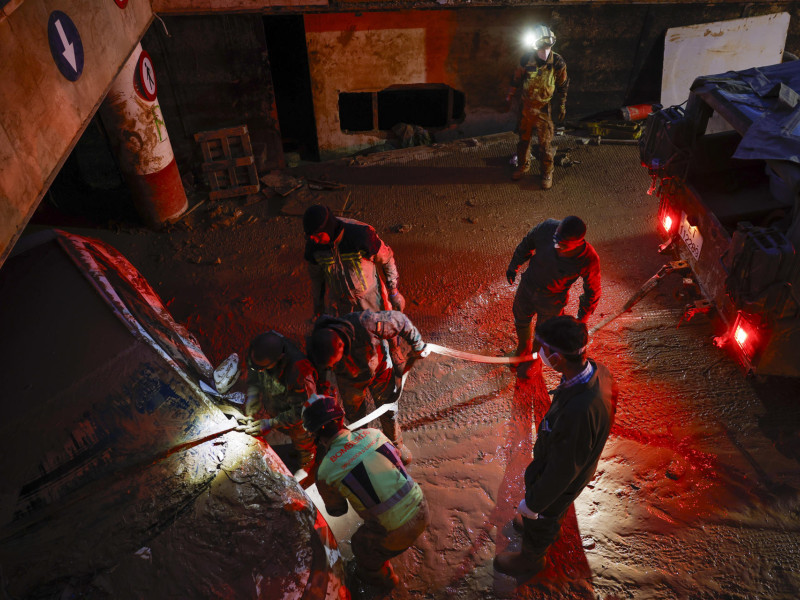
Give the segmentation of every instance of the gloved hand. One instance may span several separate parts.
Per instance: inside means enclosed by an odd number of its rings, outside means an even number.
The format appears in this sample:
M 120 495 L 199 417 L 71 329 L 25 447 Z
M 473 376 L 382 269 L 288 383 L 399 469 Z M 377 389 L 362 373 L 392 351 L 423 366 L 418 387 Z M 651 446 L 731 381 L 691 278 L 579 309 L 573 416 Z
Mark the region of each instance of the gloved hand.
M 428 345 L 420 340 L 420 341 L 413 349 L 414 352 L 417 358 L 425 358 L 432 352 L 428 347 Z
M 402 294 L 396 288 L 391 290 L 389 294 L 389 300 L 391 305 L 394 310 L 398 311 L 403 312 L 406 304 L 405 300 Z
M 304 409 L 321 398 L 323 396 L 322 395 L 315 393 L 308 397 L 308 399 L 304 402 L 303 406 L 303 410 Z
M 245 417 L 238 420 L 239 424 L 236 428 L 236 431 L 241 431 L 253 436 L 259 436 L 264 435 L 272 429 L 272 423 L 271 419 L 267 419 L 255 420 L 250 417 Z
M 566 106 L 567 105 L 564 104 L 560 105 L 558 110 L 557 119 L 559 122 L 563 122 L 565 120 L 566 116 Z
M 526 518 L 535 520 L 539 518 L 539 514 L 528 509 L 525 499 L 523 499 L 519 504 L 517 508 L 517 512 Z
M 506 277 L 510 285 L 513 285 L 515 281 L 516 275 L 516 271 L 509 269 L 506 273 Z

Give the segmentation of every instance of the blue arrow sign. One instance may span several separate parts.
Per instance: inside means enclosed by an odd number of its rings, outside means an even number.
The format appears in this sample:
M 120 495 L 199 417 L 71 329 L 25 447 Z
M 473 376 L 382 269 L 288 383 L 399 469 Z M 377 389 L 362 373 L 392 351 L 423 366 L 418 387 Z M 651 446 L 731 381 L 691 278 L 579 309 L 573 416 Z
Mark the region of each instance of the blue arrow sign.
M 51 53 L 55 63 L 62 75 L 70 81 L 76 81 L 81 75 L 84 64 L 84 56 L 82 42 L 78 31 L 74 23 L 65 13 L 56 10 L 51 13 L 48 22 L 48 37 Z

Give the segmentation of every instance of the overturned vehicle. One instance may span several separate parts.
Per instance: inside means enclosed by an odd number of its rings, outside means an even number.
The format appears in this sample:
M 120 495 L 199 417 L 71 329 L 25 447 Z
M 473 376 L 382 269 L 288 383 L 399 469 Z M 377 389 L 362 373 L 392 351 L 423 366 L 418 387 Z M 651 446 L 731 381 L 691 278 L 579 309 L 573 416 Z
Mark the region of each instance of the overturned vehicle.
M 800 246 L 800 60 L 781 64 L 696 78 L 684 111 L 679 105 L 655 112 L 648 117 L 646 133 L 640 141 L 640 155 L 654 182 L 650 190 L 660 197 L 657 226 L 665 240 L 661 251 L 670 248 L 688 263 L 707 302 L 694 310 L 715 309 L 727 329 L 716 341 L 730 346 L 748 372 L 769 375 L 800 376 L 800 275 L 800 264 L 796 251 Z
M 4 384 L 0 437 L 3 465 L 0 499 L 0 576 L 4 593 L 10 598 L 206 598 L 325 599 L 346 597 L 340 553 L 326 523 L 270 446 L 234 429 L 237 423 L 220 410 L 239 369 L 234 358 L 215 371 L 189 332 L 173 320 L 149 285 L 124 257 L 101 241 L 53 230 L 22 239 L 0 270 L 0 378 Z

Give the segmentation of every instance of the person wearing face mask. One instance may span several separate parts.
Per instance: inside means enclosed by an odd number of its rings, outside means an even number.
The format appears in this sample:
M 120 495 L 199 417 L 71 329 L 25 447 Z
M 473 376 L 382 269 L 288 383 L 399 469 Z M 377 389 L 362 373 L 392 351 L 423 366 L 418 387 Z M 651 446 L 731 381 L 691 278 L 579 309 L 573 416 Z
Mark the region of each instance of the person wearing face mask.
M 276 331 L 271 330 L 255 337 L 251 342 L 246 358 L 247 376 L 247 399 L 244 416 L 238 420 L 239 430 L 254 436 L 264 436 L 273 428 L 289 436 L 295 449 L 299 453 L 301 467 L 308 469 L 313 462 L 315 451 L 313 438 L 302 426 L 302 409 L 305 402 L 317 393 L 317 372 L 309 360 L 292 342 Z
M 592 246 L 585 241 L 586 225 L 578 216 L 568 216 L 561 220 L 547 219 L 533 228 L 523 239 L 516 248 L 506 272 L 507 281 L 513 285 L 518 271 L 525 262 L 529 262 L 516 291 L 512 308 L 518 341 L 514 356 L 528 355 L 539 346 L 533 341 L 532 318 L 537 317 L 537 334 L 539 325 L 551 317 L 561 315 L 567 303 L 569 289 L 580 276 L 583 280 L 583 293 L 580 298 L 577 319 L 585 323 L 596 308 L 601 296 L 601 275 L 598 255 Z
M 536 131 L 538 140 L 541 171 L 541 186 L 544 191 L 552 187 L 554 152 L 552 145 L 554 134 L 554 127 L 551 115 L 551 102 L 555 92 L 560 97 L 556 116 L 560 122 L 565 119 L 567 92 L 569 83 L 565 59 L 551 50 L 556 40 L 555 36 L 547 26 L 539 25 L 530 34 L 530 45 L 534 48 L 523 55 L 513 75 L 506 99 L 507 104 L 521 89 L 521 110 L 517 128 L 519 136 L 517 151 L 518 166 L 512 175 L 512 180 L 518 180 L 530 170 L 530 154 L 532 133 Z
M 497 571 L 514 576 L 533 575 L 545 568 L 547 550 L 557 537 L 567 510 L 593 477 L 614 420 L 616 407 L 617 389 L 611 374 L 606 367 L 586 357 L 588 334 L 585 324 L 570 316 L 560 316 L 549 319 L 537 329 L 542 364 L 562 374 L 560 383 L 553 392 L 552 404 L 539 425 L 531 462 L 524 473 L 525 494 L 518 507 L 513 527 L 523 533 L 521 552 L 505 552 L 495 555 L 494 566 Z

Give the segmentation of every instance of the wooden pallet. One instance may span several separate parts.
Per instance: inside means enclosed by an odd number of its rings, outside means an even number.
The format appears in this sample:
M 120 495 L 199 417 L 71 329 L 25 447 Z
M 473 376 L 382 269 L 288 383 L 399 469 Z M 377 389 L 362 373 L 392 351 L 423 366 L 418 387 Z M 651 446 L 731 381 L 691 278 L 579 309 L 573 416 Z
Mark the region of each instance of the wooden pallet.
M 237 127 L 196 133 L 194 138 L 201 146 L 204 162 L 203 171 L 211 188 L 209 196 L 211 200 L 254 194 L 259 191 L 260 185 L 247 125 Z

